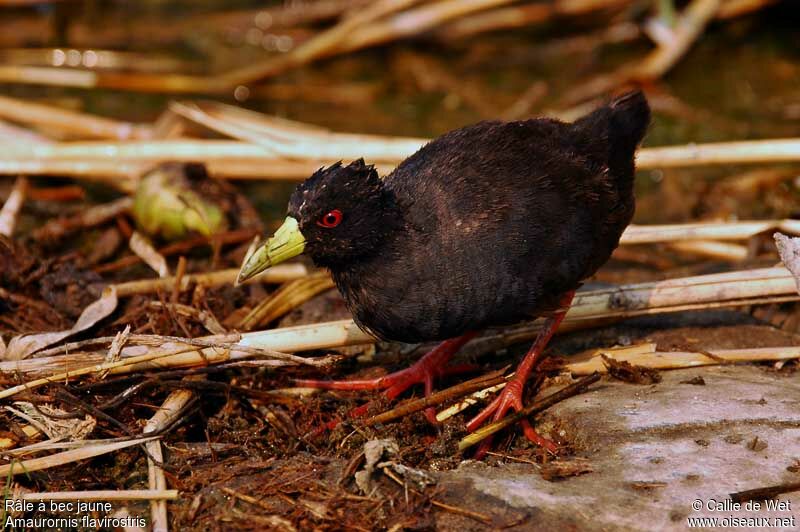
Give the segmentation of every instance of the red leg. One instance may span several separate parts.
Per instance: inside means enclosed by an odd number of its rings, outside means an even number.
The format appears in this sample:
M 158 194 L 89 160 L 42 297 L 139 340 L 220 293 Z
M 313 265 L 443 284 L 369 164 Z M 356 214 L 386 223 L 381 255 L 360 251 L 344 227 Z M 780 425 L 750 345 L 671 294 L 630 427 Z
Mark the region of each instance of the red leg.
M 523 408 L 523 394 L 525 384 L 542 357 L 544 349 L 562 321 L 573 298 L 574 290 L 564 295 L 560 303 L 562 308 L 552 317 L 548 318 L 534 343 L 519 365 L 512 379 L 493 401 L 467 424 L 467 429 L 471 432 L 475 430 L 491 417 L 493 422 L 502 419 L 507 413 L 510 408 L 519 411 Z M 527 420 L 522 420 L 521 424 L 525 435 L 529 440 L 553 453 L 558 449 L 554 443 L 538 435 Z M 488 438 L 481 443 L 476 454 L 476 458 L 482 458 L 490 448 L 492 439 Z
M 426 397 L 432 393 L 433 387 L 433 381 L 435 377 L 451 373 L 453 369 L 444 366 L 461 347 L 474 337 L 477 333 L 469 332 L 459 337 L 444 341 L 410 367 L 376 379 L 349 380 L 335 381 L 313 380 L 296 380 L 298 386 L 337 390 L 370 390 L 383 389 L 386 397 L 391 400 L 397 397 L 414 384 L 420 383 L 424 384 Z M 432 407 L 425 410 L 425 415 L 433 424 L 437 424 L 435 417 L 435 411 Z M 366 410 L 362 406 L 352 411 L 349 417 L 356 417 L 364 414 Z

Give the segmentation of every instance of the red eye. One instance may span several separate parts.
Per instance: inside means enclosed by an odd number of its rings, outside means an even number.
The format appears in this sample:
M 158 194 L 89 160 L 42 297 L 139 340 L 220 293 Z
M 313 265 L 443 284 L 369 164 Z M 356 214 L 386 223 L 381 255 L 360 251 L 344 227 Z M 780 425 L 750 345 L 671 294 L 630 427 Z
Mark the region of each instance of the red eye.
M 341 223 L 343 216 L 341 210 L 335 209 L 321 217 L 317 223 L 317 225 L 327 228 L 332 228 L 337 226 Z

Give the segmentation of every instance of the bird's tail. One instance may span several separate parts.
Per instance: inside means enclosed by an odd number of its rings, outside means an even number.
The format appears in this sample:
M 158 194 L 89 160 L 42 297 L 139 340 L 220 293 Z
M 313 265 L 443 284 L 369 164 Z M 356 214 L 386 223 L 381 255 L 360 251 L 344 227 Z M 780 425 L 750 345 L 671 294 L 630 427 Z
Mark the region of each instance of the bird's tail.
M 596 154 L 606 164 L 613 175 L 619 180 L 633 179 L 634 163 L 634 154 L 645 133 L 650 122 L 650 109 L 643 91 L 637 90 L 625 94 L 576 121 L 573 126 L 581 135 L 586 145 L 605 146 L 605 153 Z M 596 141 L 600 139 L 607 139 L 606 143 Z

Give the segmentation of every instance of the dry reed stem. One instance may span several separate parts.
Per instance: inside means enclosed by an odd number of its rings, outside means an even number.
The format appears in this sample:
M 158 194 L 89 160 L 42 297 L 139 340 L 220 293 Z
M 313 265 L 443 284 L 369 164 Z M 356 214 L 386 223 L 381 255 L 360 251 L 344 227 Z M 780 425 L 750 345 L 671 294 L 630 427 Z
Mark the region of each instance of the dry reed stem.
M 334 348 L 375 342 L 374 338 L 357 327 L 352 320 L 337 321 L 240 334 L 232 334 L 200 340 L 183 340 L 137 355 L 151 348 L 144 346 L 125 347 L 120 362 L 93 364 L 97 359 L 87 354 L 76 357 L 57 356 L 46 359 L 0 363 L 0 371 L 23 375 L 33 372 L 59 372 L 0 391 L 0 399 L 56 381 L 63 381 L 80 376 L 109 370 L 110 375 L 155 369 L 196 366 L 248 359 L 254 355 L 253 349 L 262 350 L 282 363 L 306 361 L 311 364 L 320 364 L 312 359 L 291 356 L 287 352 Z M 794 277 L 784 267 L 777 267 L 682 278 L 656 282 L 626 285 L 604 290 L 578 292 L 560 331 L 573 330 L 595 324 L 600 319 L 618 319 L 638 315 L 743 305 L 798 299 Z M 529 338 L 540 326 L 535 323 L 517 331 L 517 338 Z M 78 367 L 64 371 L 67 360 Z
M 46 66 L 0 65 L 0 82 L 94 89 L 112 89 L 141 92 L 228 94 L 233 87 L 226 84 L 222 78 L 179 74 L 155 74 L 139 72 L 120 72 L 80 70 Z
M 313 326 L 301 326 L 276 330 L 266 339 L 260 337 L 263 333 L 231 334 L 192 339 L 164 337 L 164 342 L 156 348 L 150 348 L 144 345 L 124 347 L 119 360 L 104 363 L 105 353 L 99 354 L 99 359 L 90 353 L 82 353 L 77 356 L 65 355 L 37 359 L 0 362 L 0 371 L 22 375 L 32 371 L 40 373 L 50 367 L 58 372 L 15 386 L 0 391 L 0 400 L 20 392 L 34 389 L 52 382 L 65 381 L 75 377 L 96 373 L 116 374 L 164 368 L 215 364 L 246 359 L 258 356 L 271 358 L 276 366 L 291 364 L 323 366 L 331 363 L 331 357 L 308 358 L 280 352 L 264 347 L 272 343 L 296 347 L 296 351 L 304 350 L 301 346 L 319 343 L 327 346 L 334 337 L 334 344 L 347 345 L 366 342 L 356 342 L 364 335 L 350 319 L 339 322 L 328 323 L 321 335 Z M 263 347 L 247 345 L 255 340 Z M 74 367 L 69 368 L 70 361 Z M 357 330 L 361 336 L 355 335 Z
M 679 252 L 706 257 L 714 259 L 736 262 L 745 260 L 749 255 L 748 247 L 743 245 L 709 240 L 696 240 L 694 241 L 678 241 L 670 243 L 670 247 Z
M 327 272 L 323 271 L 310 274 L 309 276 L 294 280 L 287 283 L 261 302 L 242 319 L 237 326 L 237 330 L 249 331 L 255 328 L 272 322 L 318 294 L 334 287 L 334 283 Z
M 8 123 L 4 121 L 0 120 L 0 141 L 11 143 L 23 143 L 27 142 L 39 144 L 45 144 L 50 143 L 53 141 L 31 130 Z
M 800 138 L 787 138 L 777 139 L 712 143 L 648 148 L 639 150 L 637 157 L 637 167 L 641 169 L 683 167 L 689 167 L 722 164 L 740 164 L 794 162 L 800 161 Z
M 281 120 L 213 102 L 176 102 L 171 105 L 173 111 L 212 130 L 262 147 L 279 158 L 298 159 L 338 160 L 363 158 L 370 162 L 398 162 L 419 149 L 428 140 L 420 138 L 399 137 L 331 132 L 325 129 L 293 121 Z
M 444 42 L 460 39 L 495 30 L 521 28 L 543 23 L 558 17 L 577 16 L 596 11 L 621 7 L 631 4 L 631 0 L 596 0 L 585 2 L 576 2 L 569 0 L 556 0 L 551 2 L 517 5 L 503 7 L 464 17 L 449 23 L 438 29 L 436 34 Z
M 565 321 L 592 319 L 603 317 L 626 317 L 645 309 L 658 312 L 670 307 L 691 304 L 714 303 L 764 297 L 794 295 L 792 276 L 784 267 L 776 267 L 698 276 L 620 286 L 615 288 L 577 293 Z
M 153 159 L 139 158 L 132 162 L 124 159 L 117 161 L 105 158 L 69 159 L 31 159 L 23 157 L 12 159 L 0 158 L 0 175 L 54 176 L 99 181 L 125 192 L 135 192 L 137 177 L 147 170 L 162 162 L 173 160 L 188 162 L 203 162 L 210 176 L 221 179 L 230 179 L 264 181 L 269 180 L 298 180 L 306 178 L 322 167 L 330 165 L 342 159 L 341 157 L 327 160 L 293 160 L 269 157 L 256 158 L 236 157 L 209 158 L 203 154 L 201 149 L 194 155 L 187 154 L 179 158 L 172 158 L 165 154 L 160 158 Z M 380 175 L 385 175 L 392 171 L 396 165 L 391 163 L 377 163 L 375 166 Z
M 109 501 L 154 500 L 176 500 L 180 494 L 177 489 L 165 490 L 138 489 L 140 490 L 100 490 L 78 491 L 44 492 L 29 492 L 20 494 L 16 499 L 30 501 Z
M 77 138 L 104 138 L 121 140 L 149 138 L 151 129 L 147 126 L 118 121 L 94 115 L 67 110 L 54 106 L 32 103 L 21 99 L 4 96 L 0 96 L 0 117 L 35 127 L 41 130 L 50 131 L 56 131 Z
M 278 284 L 306 277 L 312 272 L 304 265 L 299 263 L 289 263 L 275 266 L 247 281 L 243 284 L 262 283 Z M 147 279 L 124 282 L 113 285 L 116 289 L 118 297 L 127 297 L 132 295 L 154 293 L 160 291 L 168 292 L 176 286 L 176 279 L 172 276 L 155 279 Z M 209 287 L 230 284 L 235 282 L 239 272 L 238 268 L 203 273 L 189 274 L 183 275 L 177 290 L 184 291 L 192 286 L 201 285 Z
M 706 352 L 693 352 L 673 351 L 661 352 L 653 350 L 649 352 L 643 351 L 627 351 L 611 349 L 607 350 L 598 350 L 582 357 L 569 357 L 586 359 L 578 362 L 572 362 L 564 366 L 564 370 L 568 371 L 575 375 L 587 375 L 595 372 L 606 373 L 607 369 L 600 355 L 604 355 L 615 360 L 628 362 L 634 365 L 655 369 L 683 369 L 740 362 L 758 362 L 788 360 L 800 358 L 800 347 L 794 346 L 778 347 L 710 350 Z
M 428 140 L 422 139 L 326 132 L 322 133 L 286 136 L 283 132 L 273 131 L 274 138 L 268 138 L 262 129 L 246 132 L 241 124 L 218 125 L 217 129 L 253 138 L 260 143 L 224 140 L 190 140 L 110 142 L 94 141 L 35 145 L 11 143 L 0 146 L 0 175 L 60 175 L 68 177 L 101 180 L 125 190 L 132 190 L 136 178 L 147 168 L 164 161 L 204 162 L 212 176 L 222 178 L 255 179 L 305 179 L 320 167 L 339 161 L 363 157 L 377 163 L 378 172 L 385 176 L 398 163 L 421 147 Z M 705 165 L 800 162 L 800 138 L 683 145 L 640 149 L 637 155 L 637 167 L 642 170 L 660 168 L 701 166 Z
M 133 197 L 123 197 L 111 202 L 92 206 L 70 217 L 53 219 L 34 231 L 34 238 L 55 240 L 78 230 L 102 225 L 120 215 L 128 213 L 133 207 Z
M 158 432 L 164 429 L 176 421 L 183 409 L 195 395 L 193 391 L 182 389 L 172 391 L 156 413 L 148 421 L 143 430 L 143 434 Z M 162 491 L 167 489 L 166 479 L 163 469 L 153 461 L 155 460 L 162 464 L 164 459 L 160 438 L 146 442 L 146 447 L 148 454 L 148 478 L 150 490 Z M 151 524 L 153 531 L 164 532 L 168 530 L 168 522 L 166 500 L 151 500 L 151 513 L 152 517 Z
M 342 52 L 349 52 L 417 35 L 455 19 L 474 13 L 492 8 L 511 4 L 514 0 L 443 0 L 438 2 L 426 3 L 418 7 L 401 12 L 391 17 L 360 28 L 349 35 L 347 39 L 337 51 Z
M 145 437 L 131 440 L 110 442 L 111 443 L 95 443 L 47 456 L 20 461 L 15 461 L 9 464 L 0 466 L 0 476 L 6 477 L 38 471 L 98 456 L 147 442 L 154 438 Z
M 782 220 L 759 220 L 728 222 L 699 222 L 684 224 L 650 225 L 631 225 L 627 227 L 620 240 L 620 244 L 636 244 L 683 241 L 688 240 L 746 240 L 760 233 L 768 231 L 781 231 L 794 234 L 800 234 L 800 220 L 790 219 Z

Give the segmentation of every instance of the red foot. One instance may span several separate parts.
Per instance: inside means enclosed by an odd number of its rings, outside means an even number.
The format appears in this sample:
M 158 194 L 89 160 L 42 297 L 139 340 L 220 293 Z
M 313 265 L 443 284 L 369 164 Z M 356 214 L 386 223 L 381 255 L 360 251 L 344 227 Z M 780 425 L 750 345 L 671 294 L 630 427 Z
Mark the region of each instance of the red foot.
M 528 352 L 520 363 L 513 378 L 493 401 L 467 424 L 467 429 L 472 433 L 492 416 L 492 422 L 504 418 L 510 408 L 519 411 L 523 409 L 523 397 L 524 387 L 532 371 L 541 360 L 544 349 L 562 321 L 574 295 L 574 291 L 566 294 L 560 302 L 562 310 L 546 321 L 541 332 Z M 520 424 L 526 437 L 532 442 L 555 454 L 557 447 L 553 442 L 537 434 L 528 420 L 522 420 Z M 481 443 L 475 455 L 476 460 L 482 458 L 491 447 L 492 439 L 490 436 Z
M 332 381 L 300 379 L 295 382 L 300 386 L 336 390 L 370 390 L 383 389 L 386 397 L 391 400 L 398 396 L 414 384 L 423 383 L 425 388 L 425 397 L 429 396 L 433 390 L 433 381 L 435 377 L 441 376 L 463 371 L 466 366 L 445 367 L 445 365 L 459 349 L 476 335 L 473 331 L 456 338 L 443 342 L 407 369 L 401 370 L 379 378 L 372 379 Z M 348 417 L 359 417 L 365 415 L 368 410 L 368 404 L 357 408 L 349 413 Z M 424 411 L 427 418 L 433 425 L 438 424 L 435 418 L 435 409 L 431 407 Z M 332 428 L 338 425 L 338 421 L 327 423 L 326 428 Z

